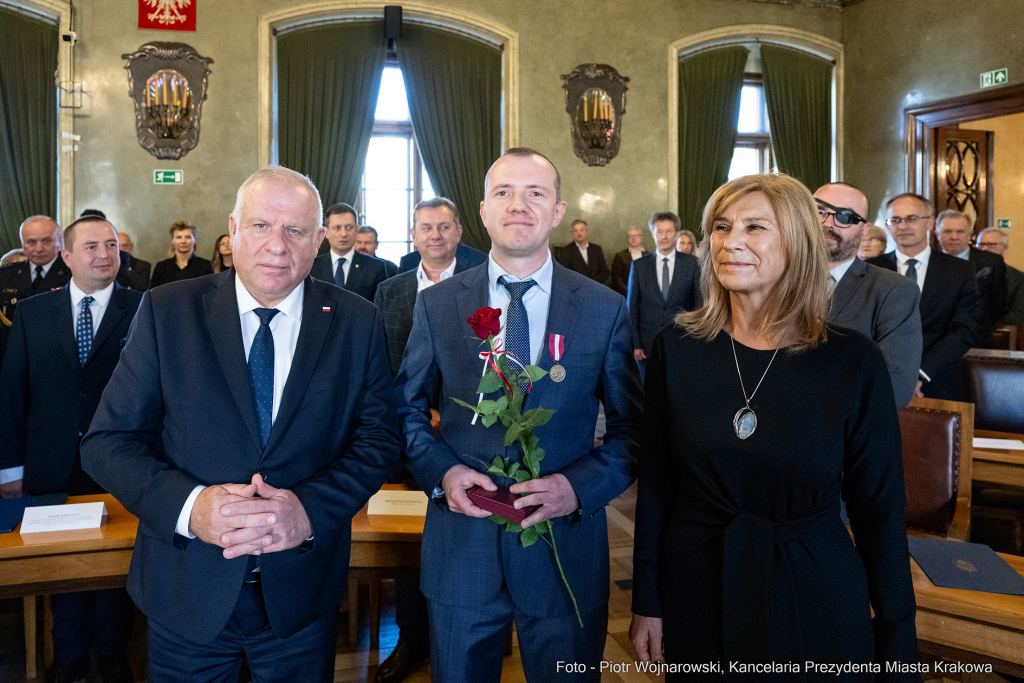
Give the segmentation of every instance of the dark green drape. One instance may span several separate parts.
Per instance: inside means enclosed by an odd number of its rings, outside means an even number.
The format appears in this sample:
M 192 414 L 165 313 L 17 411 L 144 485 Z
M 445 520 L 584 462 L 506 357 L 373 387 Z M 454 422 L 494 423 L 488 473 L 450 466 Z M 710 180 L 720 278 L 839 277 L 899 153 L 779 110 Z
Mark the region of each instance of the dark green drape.
M 17 230 L 24 219 L 33 215 L 47 215 L 57 219 L 57 96 L 54 76 L 58 60 L 58 27 L 0 8 L 0 254 L 21 245 Z
M 408 94 L 412 121 L 423 161 L 436 192 L 452 200 L 459 209 L 463 226 L 463 242 L 486 252 L 490 247 L 490 240 L 479 216 L 478 206 L 483 197 L 483 181 L 488 168 L 501 155 L 502 52 L 496 48 L 446 31 L 405 23 L 402 28 L 402 37 L 397 43 L 397 51 Z
M 813 191 L 831 180 L 832 121 L 831 109 L 832 63 L 799 51 L 775 46 L 761 45 L 762 74 L 773 148 L 779 170 L 800 180 Z
M 736 143 L 740 98 L 748 50 L 740 46 L 732 46 L 695 55 L 679 63 L 679 82 L 678 141 L 679 163 L 678 209 L 683 228 L 700 235 L 700 224 L 703 208 L 714 191 L 728 180 L 728 173 Z
M 382 20 L 338 24 L 301 30 L 281 36 L 277 41 L 278 93 L 278 158 L 281 165 L 308 175 L 319 190 L 325 208 L 339 201 L 355 205 L 374 122 L 374 115 L 386 53 Z

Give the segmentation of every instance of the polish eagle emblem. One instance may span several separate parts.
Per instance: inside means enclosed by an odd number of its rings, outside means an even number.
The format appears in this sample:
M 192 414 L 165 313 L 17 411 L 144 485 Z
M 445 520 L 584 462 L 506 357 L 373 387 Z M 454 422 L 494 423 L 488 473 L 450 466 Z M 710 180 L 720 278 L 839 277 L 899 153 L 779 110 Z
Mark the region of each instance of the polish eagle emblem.
M 181 14 L 179 10 L 189 7 L 192 3 L 192 0 L 143 0 L 149 7 L 155 10 L 147 15 L 147 19 L 165 25 L 173 25 L 177 22 L 185 22 L 187 18 L 185 15 Z

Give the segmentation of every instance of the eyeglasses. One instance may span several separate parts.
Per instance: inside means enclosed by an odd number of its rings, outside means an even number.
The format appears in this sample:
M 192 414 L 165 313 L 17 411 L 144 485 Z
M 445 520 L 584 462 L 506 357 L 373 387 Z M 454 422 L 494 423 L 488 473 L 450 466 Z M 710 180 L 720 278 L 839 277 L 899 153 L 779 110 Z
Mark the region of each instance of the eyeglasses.
M 909 215 L 905 217 L 901 217 L 895 216 L 886 220 L 885 222 L 887 226 L 898 226 L 903 223 L 909 224 L 924 220 L 929 217 L 914 215 Z
M 1002 246 L 1003 242 L 979 242 L 978 247 L 981 248 L 997 248 Z
M 820 199 L 815 198 L 820 207 L 819 213 L 823 224 L 830 215 L 835 225 L 842 227 L 847 227 L 867 222 L 867 220 L 852 210 L 840 207 L 836 207 Z M 832 208 L 832 211 L 827 210 Z

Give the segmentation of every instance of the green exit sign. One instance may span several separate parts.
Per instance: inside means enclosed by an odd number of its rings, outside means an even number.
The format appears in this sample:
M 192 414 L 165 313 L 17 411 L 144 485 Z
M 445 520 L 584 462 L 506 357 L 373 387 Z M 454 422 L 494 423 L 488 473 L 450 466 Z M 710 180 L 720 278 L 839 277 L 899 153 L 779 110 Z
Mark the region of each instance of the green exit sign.
M 154 170 L 153 180 L 154 184 L 168 184 L 179 185 L 183 184 L 183 171 L 179 170 Z
M 1002 229 L 1012 229 L 1012 219 L 997 219 L 997 228 Z
M 995 70 L 980 74 L 980 87 L 984 88 L 989 87 L 1003 85 L 1007 83 L 1008 79 L 1008 70 L 1005 68 L 1001 69 Z

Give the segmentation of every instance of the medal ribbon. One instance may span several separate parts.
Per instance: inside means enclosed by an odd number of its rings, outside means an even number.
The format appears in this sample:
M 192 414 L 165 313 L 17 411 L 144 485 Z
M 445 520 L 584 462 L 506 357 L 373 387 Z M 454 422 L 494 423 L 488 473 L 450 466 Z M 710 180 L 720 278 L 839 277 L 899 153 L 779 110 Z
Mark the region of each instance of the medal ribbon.
M 564 352 L 565 337 L 563 335 L 553 334 L 549 334 L 549 351 L 551 356 L 555 363 L 559 362 Z
M 519 365 L 525 370 L 525 366 L 519 358 L 513 353 L 502 349 L 502 339 L 496 339 L 494 346 L 494 350 L 481 351 L 478 356 L 485 361 L 482 373 L 482 377 L 486 372 L 488 367 L 492 367 L 508 390 L 512 393 L 512 386 L 499 369 L 494 358 L 502 353 L 516 360 Z M 528 385 L 525 394 L 529 394 L 532 389 L 532 381 L 528 377 L 527 381 Z M 479 414 L 474 414 L 471 424 L 475 424 Z M 478 403 L 483 400 L 483 394 L 479 394 Z

